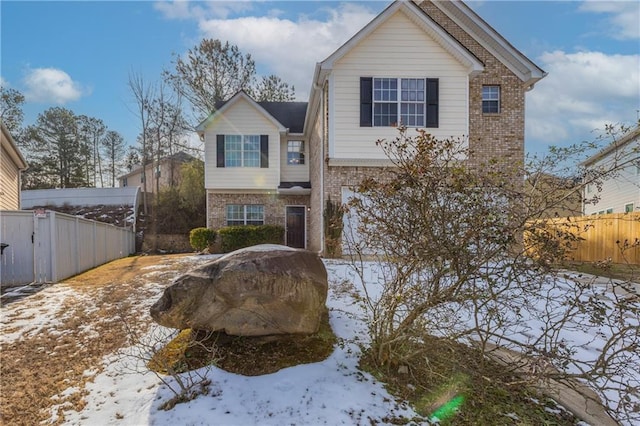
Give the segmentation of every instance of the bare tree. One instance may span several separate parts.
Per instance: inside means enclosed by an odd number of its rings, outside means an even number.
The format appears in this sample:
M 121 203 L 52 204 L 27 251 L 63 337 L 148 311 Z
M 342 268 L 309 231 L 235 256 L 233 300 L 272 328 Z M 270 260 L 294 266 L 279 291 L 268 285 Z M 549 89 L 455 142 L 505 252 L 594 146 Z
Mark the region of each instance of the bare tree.
M 85 173 L 87 182 L 92 182 L 94 187 L 98 186 L 98 182 L 102 188 L 104 184 L 102 169 L 102 163 L 100 145 L 101 147 L 101 141 L 107 131 L 107 127 L 101 119 L 82 115 L 77 117 L 78 123 L 78 136 L 80 140 L 82 148 L 81 153 L 85 158 Z
M 575 173 L 586 177 L 543 191 L 564 194 L 540 201 L 540 193 L 533 194 L 523 179 L 552 164 L 558 166 L 576 162 L 568 153 L 584 153 L 584 149 L 552 150 L 543 163 L 532 161 L 524 170 L 523 165 L 492 161 L 485 164 L 468 164 L 469 154 L 465 140 L 437 140 L 422 130 L 412 137 L 403 129 L 394 141 L 377 141 L 394 165 L 354 187 L 357 194 L 348 205 L 347 221 L 354 224 L 344 230 L 347 245 L 363 296 L 362 301 L 367 313 L 371 343 L 368 353 L 377 365 L 418 362 L 424 349 L 418 343 L 433 335 L 455 342 L 466 342 L 477 350 L 481 360 L 506 350 L 512 360 L 502 371 L 485 374 L 510 374 L 527 372 L 524 382 L 534 385 L 544 380 L 554 380 L 579 389 L 575 378 L 588 382 L 606 402 L 610 414 L 620 420 L 637 421 L 640 410 L 640 360 L 635 354 L 640 345 L 640 303 L 603 288 L 599 289 L 579 277 L 566 277 L 552 267 L 567 252 L 552 241 L 571 237 L 536 233 L 540 228 L 537 221 L 558 200 L 581 189 L 587 183 L 597 183 L 622 165 L 618 162 L 594 176 L 579 171 Z M 574 356 L 585 348 L 581 345 L 597 345 L 601 351 L 597 359 L 588 360 Z M 566 331 L 586 334 L 585 341 L 572 343 L 566 340 Z M 374 275 L 365 259 L 373 256 L 379 258 Z M 536 235 L 536 239 L 523 244 L 523 233 Z M 533 244 L 540 255 L 535 261 L 530 255 Z
M 148 214 L 147 193 L 147 185 L 146 166 L 149 160 L 149 154 L 148 139 L 151 122 L 151 118 L 150 109 L 153 98 L 155 94 L 155 87 L 145 82 L 141 74 L 131 72 L 129 75 L 128 84 L 134 99 L 135 105 L 134 113 L 138 118 L 140 127 L 141 159 L 142 166 L 143 204 L 144 213 Z

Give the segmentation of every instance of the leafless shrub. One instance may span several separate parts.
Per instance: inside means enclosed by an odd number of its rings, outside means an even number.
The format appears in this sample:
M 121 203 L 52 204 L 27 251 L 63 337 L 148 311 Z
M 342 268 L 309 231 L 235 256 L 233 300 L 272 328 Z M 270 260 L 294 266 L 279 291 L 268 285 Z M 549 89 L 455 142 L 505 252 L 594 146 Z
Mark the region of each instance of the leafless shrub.
M 125 322 L 125 328 L 127 333 L 129 346 L 120 350 L 119 355 L 122 373 L 144 374 L 153 373 L 175 396 L 161 404 L 160 409 L 169 410 L 179 403 L 194 400 L 197 396 L 208 394 L 211 383 L 210 372 L 217 359 L 216 346 L 211 344 L 211 333 L 197 333 L 187 330 L 179 332 L 156 325 L 152 325 L 149 329 L 142 332 L 129 324 Z M 188 362 L 187 355 L 196 351 L 198 365 L 203 367 L 194 369 Z
M 349 202 L 347 217 L 357 227 L 345 230 L 346 247 L 361 285 L 371 341 L 369 351 L 370 358 L 382 365 L 390 363 L 409 364 L 420 358 L 419 347 L 410 343 L 423 341 L 428 334 L 468 343 L 477 348 L 482 359 L 506 350 L 518 354 L 500 374 L 518 373 L 532 386 L 550 380 L 577 388 L 577 379 L 589 383 L 606 403 L 609 413 L 620 421 L 640 421 L 640 331 L 640 307 L 637 298 L 624 297 L 580 276 L 560 274 L 552 266 L 565 256 L 577 239 L 571 229 L 550 233 L 537 226 L 535 220 L 542 218 L 559 203 L 580 192 L 584 184 L 596 184 L 619 169 L 621 162 L 593 175 L 584 173 L 578 178 L 547 181 L 544 186 L 526 186 L 524 178 L 543 172 L 548 173 L 575 162 L 575 155 L 583 153 L 585 146 L 551 150 L 548 156 L 531 160 L 528 165 L 493 162 L 485 164 L 470 164 L 465 141 L 453 139 L 439 140 L 421 130 L 412 138 L 402 129 L 394 141 L 377 141 L 394 166 L 354 188 L 358 195 Z M 374 255 L 381 259 L 374 272 L 365 260 Z M 535 237 L 524 244 L 523 234 L 527 232 Z M 530 256 L 531 245 L 535 245 L 536 260 Z

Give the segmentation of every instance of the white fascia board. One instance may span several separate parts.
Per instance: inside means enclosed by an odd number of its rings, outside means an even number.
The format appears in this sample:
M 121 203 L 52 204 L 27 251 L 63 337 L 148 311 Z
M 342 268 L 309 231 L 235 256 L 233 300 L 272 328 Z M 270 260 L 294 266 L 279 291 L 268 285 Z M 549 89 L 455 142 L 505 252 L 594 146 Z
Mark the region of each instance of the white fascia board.
M 203 135 L 206 129 L 213 120 L 220 115 L 224 115 L 225 111 L 230 108 L 242 99 L 249 103 L 252 106 L 260 113 L 266 117 L 278 130 L 281 134 L 285 134 L 288 130 L 282 124 L 263 108 L 247 94 L 242 89 L 229 99 L 221 108 L 217 110 L 195 128 L 199 135 Z
M 502 36 L 488 24 L 477 14 L 461 1 L 455 0 L 451 1 L 434 1 L 433 4 L 438 8 L 461 28 L 470 35 L 483 47 L 498 59 L 527 85 L 532 87 L 536 82 L 545 77 L 547 73 L 514 47 Z M 457 14 L 454 11 L 460 12 L 464 16 L 464 20 Z M 470 26 L 469 22 L 473 23 L 476 27 Z

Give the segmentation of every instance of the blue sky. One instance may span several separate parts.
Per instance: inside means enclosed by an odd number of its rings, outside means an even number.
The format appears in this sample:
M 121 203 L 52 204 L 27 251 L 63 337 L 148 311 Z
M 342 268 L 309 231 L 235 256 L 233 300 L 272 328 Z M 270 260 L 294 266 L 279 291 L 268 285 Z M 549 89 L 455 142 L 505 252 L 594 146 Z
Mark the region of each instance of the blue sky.
M 148 82 L 159 80 L 162 69 L 171 67 L 172 54 L 182 54 L 205 37 L 219 38 L 239 46 L 240 50 L 253 56 L 260 74 L 275 74 L 295 85 L 298 100 L 306 101 L 315 63 L 324 59 L 388 5 L 389 1 L 323 2 L 301 1 L 276 2 L 114 1 L 2 1 L 0 5 L 1 32 L 0 73 L 2 84 L 20 90 L 26 97 L 24 125 L 34 123 L 38 114 L 53 106 L 64 106 L 75 112 L 103 119 L 109 128 L 120 132 L 130 144 L 134 142 L 138 132 L 127 82 L 130 71 L 141 73 Z M 640 108 L 640 1 L 468 1 L 473 9 L 517 48 L 550 74 L 527 94 L 526 149 L 538 153 L 550 145 L 561 145 L 595 138 L 593 130 L 610 123 L 634 124 Z

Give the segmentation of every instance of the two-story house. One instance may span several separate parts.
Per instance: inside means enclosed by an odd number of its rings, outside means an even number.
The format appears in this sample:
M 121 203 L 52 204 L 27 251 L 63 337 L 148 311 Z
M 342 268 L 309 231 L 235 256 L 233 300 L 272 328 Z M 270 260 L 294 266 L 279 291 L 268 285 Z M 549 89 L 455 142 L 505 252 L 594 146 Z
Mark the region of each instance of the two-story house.
M 118 177 L 119 187 L 139 187 L 143 188 L 145 179 L 147 180 L 146 192 L 151 193 L 155 193 L 158 189 L 162 189 L 179 186 L 181 179 L 181 166 L 192 161 L 202 161 L 187 153 L 181 151 L 172 155 L 163 157 L 155 163 L 149 161 L 144 168 L 139 164 L 127 173 Z
M 587 183 L 583 189 L 583 215 L 618 213 L 628 213 L 640 211 L 640 124 L 610 144 L 602 150 L 581 164 L 595 175 L 614 169 L 615 173 L 607 173 L 599 186 L 594 183 Z M 598 202 L 592 202 L 596 197 Z
M 309 103 L 257 103 L 244 93 L 238 93 L 197 127 L 205 142 L 205 186 L 207 190 L 208 226 L 215 228 L 226 225 L 270 223 L 285 225 L 288 245 L 323 252 L 325 248 L 323 211 L 328 200 L 344 202 L 353 194 L 352 189 L 363 177 L 374 175 L 389 163 L 375 140 L 396 138 L 399 124 L 412 128 L 425 128 L 436 137 L 466 137 L 475 162 L 498 157 L 511 162 L 522 162 L 524 158 L 524 95 L 546 74 L 509 43 L 461 1 L 395 1 L 330 56 L 315 66 Z

